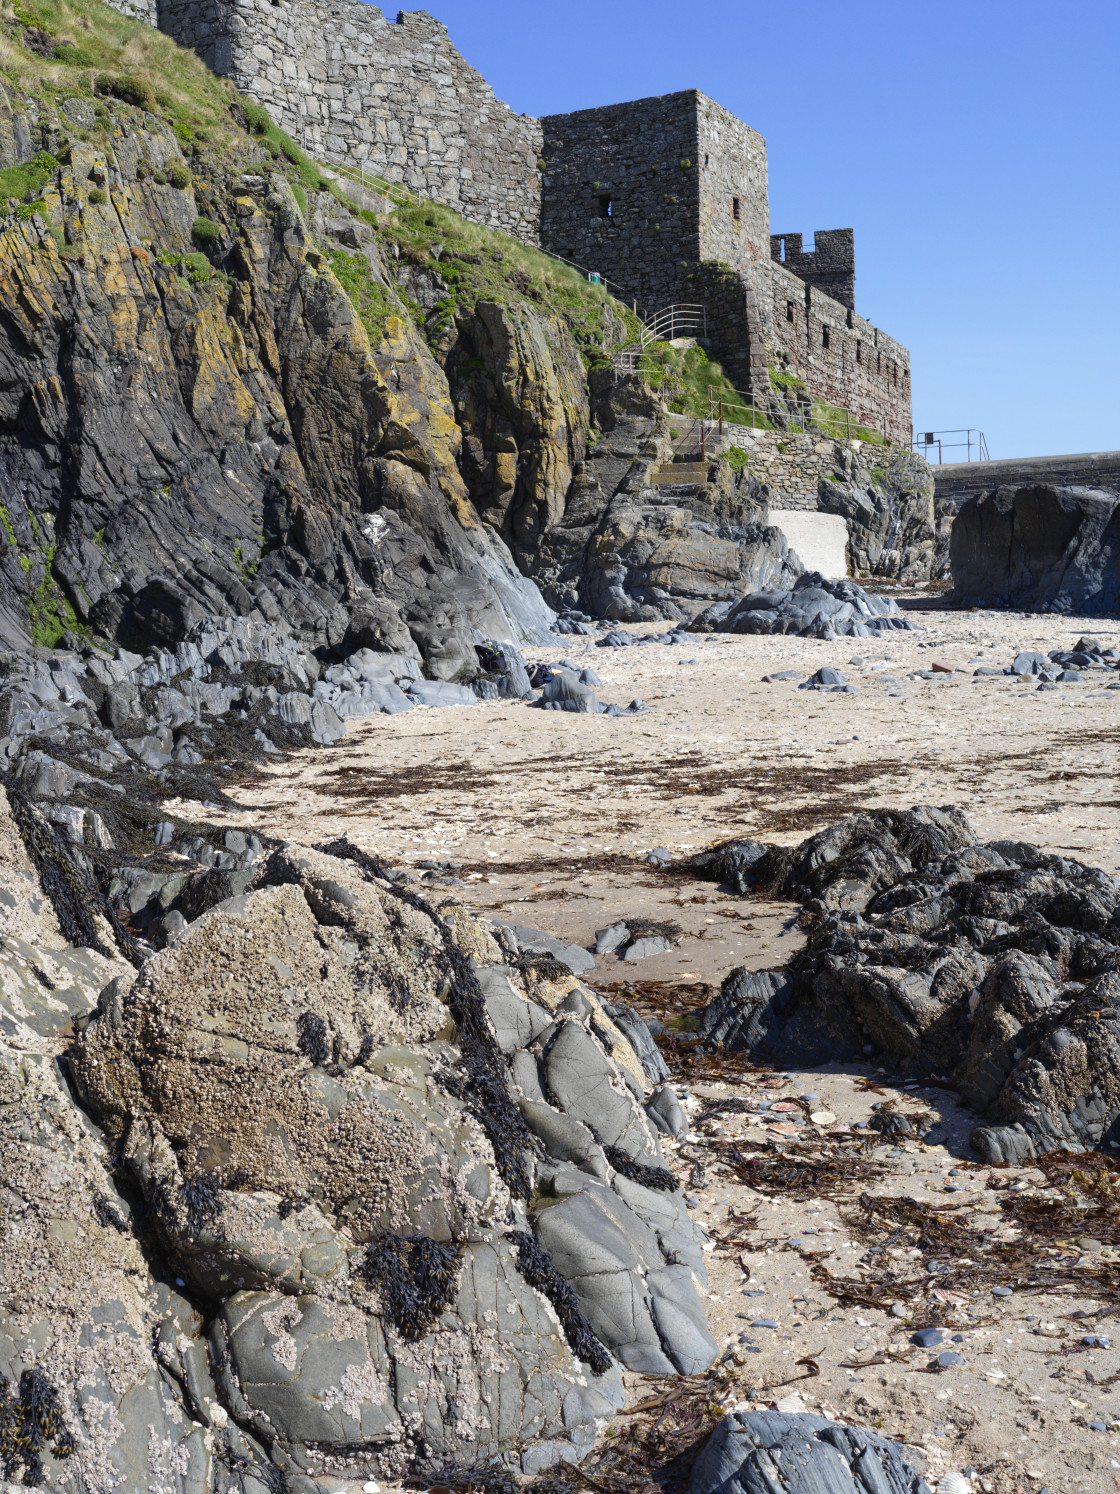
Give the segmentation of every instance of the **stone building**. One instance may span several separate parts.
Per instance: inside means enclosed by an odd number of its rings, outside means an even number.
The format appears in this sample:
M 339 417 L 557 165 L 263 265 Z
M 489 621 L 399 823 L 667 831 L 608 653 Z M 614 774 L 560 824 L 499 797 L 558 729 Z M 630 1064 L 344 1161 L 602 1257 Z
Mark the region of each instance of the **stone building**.
M 696 90 L 542 118 L 544 165 L 540 219 L 541 245 L 603 275 L 647 314 L 674 302 L 706 305 L 708 338 L 741 390 L 765 401 L 771 393 L 770 370 L 801 379 L 809 396 L 850 410 L 852 419 L 908 444 L 912 430 L 909 352 L 854 311 L 854 237 L 851 229 L 818 231 L 813 251 L 804 251 L 802 234 L 770 234 L 765 139 L 724 108 Z
M 600 272 L 646 313 L 676 302 L 705 304 L 709 341 L 742 392 L 765 403 L 771 396 L 771 371 L 801 379 L 809 396 L 849 409 L 853 419 L 909 443 L 911 421 L 909 354 L 854 311 L 854 247 L 851 229 L 820 231 L 808 253 L 799 234 L 770 235 L 766 145 L 762 136 L 696 89 L 539 120 L 512 112 L 455 49 L 444 26 L 424 11 L 400 12 L 395 19 L 357 0 L 109 0 L 120 9 L 164 30 L 261 103 L 307 151 L 327 163 L 362 165 L 479 221 Z

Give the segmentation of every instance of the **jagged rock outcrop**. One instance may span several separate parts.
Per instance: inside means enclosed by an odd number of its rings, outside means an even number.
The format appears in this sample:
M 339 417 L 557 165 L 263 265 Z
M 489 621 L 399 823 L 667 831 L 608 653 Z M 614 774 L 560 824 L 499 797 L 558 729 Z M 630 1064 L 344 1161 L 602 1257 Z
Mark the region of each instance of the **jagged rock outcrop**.
M 935 500 L 933 475 L 927 463 L 915 454 L 866 445 L 857 452 L 839 441 L 834 449 L 838 473 L 832 478 L 821 477 L 818 486 L 818 510 L 844 517 L 848 526 L 848 555 L 852 576 L 878 576 L 907 581 L 922 581 L 947 577 L 949 568 L 948 544 L 953 511 Z
M 983 1122 L 973 1133 L 973 1144 L 988 1161 L 1017 1160 L 1061 1146 L 1077 1150 L 1120 1143 L 1120 882 L 1102 871 L 1020 842 L 979 843 L 960 810 L 922 807 L 909 811 L 877 810 L 848 817 L 791 850 L 732 841 L 697 859 L 697 873 L 744 889 L 765 888 L 805 903 L 809 944 L 780 971 L 733 970 L 699 1024 L 704 1039 L 773 1060 L 811 1064 L 886 1053 L 900 1071 L 948 1076 Z
M 888 1494 L 931 1494 L 915 1463 L 923 1461 L 912 1449 L 879 1436 L 866 1427 L 843 1425 L 811 1413 L 737 1410 L 724 1417 L 706 1443 L 692 1469 L 688 1494 L 752 1494 L 761 1488 L 776 1494 Z
M 506 642 L 547 628 L 550 614 L 470 503 L 458 466 L 460 439 L 444 376 L 394 296 L 368 229 L 337 205 L 333 210 L 360 242 L 337 266 L 361 292 L 353 302 L 332 271 L 332 256 L 313 243 L 290 185 L 269 166 L 190 178 L 171 127 L 139 110 L 116 104 L 111 151 L 74 139 L 66 160 L 42 189 L 43 208 L 0 232 L 0 487 L 5 516 L 0 572 L 5 640 L 16 646 L 57 631 L 70 620 L 127 643 L 178 643 L 204 614 L 287 621 L 308 645 L 321 649 L 371 647 L 421 655 L 435 679 L 471 679 L 477 673 L 472 630 Z M 208 222 L 205 257 L 192 239 L 197 221 Z M 174 165 L 189 184 L 175 187 L 166 174 Z
M 715 602 L 696 617 L 690 629 L 697 632 L 732 632 L 748 634 L 784 633 L 829 639 L 839 637 L 872 637 L 895 630 L 906 630 L 912 627 L 892 599 L 868 593 L 854 582 L 828 580 L 814 571 L 800 574 L 787 589 L 760 590 L 730 601 Z
M 603 370 L 590 375 L 594 418 L 599 434 L 583 463 L 576 467 L 562 515 L 542 539 L 531 572 L 552 605 L 626 622 L 689 618 L 706 603 L 765 587 L 790 585 L 803 568 L 778 530 L 764 526 L 762 510 L 749 493 L 738 488 L 726 463 L 713 463 L 706 482 L 661 487 L 653 482 L 655 470 L 671 459 L 668 425 L 660 400 L 636 377 Z
M 531 575 L 542 538 L 562 518 L 574 466 L 583 459 L 590 416 L 586 376 L 581 356 L 563 319 L 554 312 L 520 303 L 479 302 L 457 321 L 457 336 L 444 361 L 463 438 L 461 469 L 469 492 L 484 521 L 502 535 L 522 571 Z
M 1114 615 L 1120 610 L 1120 500 L 1115 492 L 1092 488 L 1037 485 L 1017 489 L 1000 488 L 965 499 L 954 522 L 952 537 L 952 570 L 955 600 L 967 606 L 1005 606 L 1028 611 Z

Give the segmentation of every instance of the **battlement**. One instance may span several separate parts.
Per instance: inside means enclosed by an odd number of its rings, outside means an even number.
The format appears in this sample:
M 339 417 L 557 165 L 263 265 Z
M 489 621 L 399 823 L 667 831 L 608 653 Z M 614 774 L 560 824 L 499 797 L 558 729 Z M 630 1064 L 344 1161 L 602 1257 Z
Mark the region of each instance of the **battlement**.
M 811 251 L 804 251 L 802 234 L 770 234 L 770 257 L 804 281 L 815 286 L 841 304 L 854 310 L 854 292 L 855 274 L 853 229 L 819 230 L 814 234 L 815 248 Z

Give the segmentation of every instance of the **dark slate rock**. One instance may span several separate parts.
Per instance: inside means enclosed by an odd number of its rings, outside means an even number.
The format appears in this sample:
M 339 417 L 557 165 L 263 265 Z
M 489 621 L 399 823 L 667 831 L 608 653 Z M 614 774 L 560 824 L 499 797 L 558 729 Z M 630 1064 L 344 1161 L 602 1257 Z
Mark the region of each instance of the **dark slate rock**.
M 655 1084 L 669 1078 L 669 1071 L 647 1023 L 633 1008 L 621 1003 L 610 1003 L 605 1009 L 619 1029 L 626 1036 L 639 1059 L 649 1080 Z
M 671 942 L 662 936 L 653 935 L 640 937 L 626 947 L 623 953 L 623 958 L 629 961 L 633 961 L 651 957 L 656 955 L 670 952 L 672 948 Z
M 802 1494 L 931 1494 L 928 1486 L 912 1463 L 915 1454 L 863 1427 L 838 1425 L 810 1413 L 793 1414 L 765 1411 L 741 1411 L 728 1414 L 714 1431 L 694 1464 L 688 1494 Z
M 595 954 L 600 955 L 612 953 L 618 950 L 630 940 L 629 927 L 623 922 L 618 922 L 605 928 L 596 931 Z
M 1113 614 L 1120 610 L 1120 582 L 1114 558 L 1120 551 L 1120 497 L 1115 492 L 1089 487 L 1035 484 L 1018 489 L 999 488 L 967 498 L 960 506 L 951 533 L 951 561 L 955 600 L 966 606 L 1008 606 L 1019 610 L 1082 614 Z
M 797 579 L 790 590 L 746 595 L 729 607 L 721 603 L 700 613 L 691 626 L 694 632 L 783 633 L 826 638 L 846 636 L 872 637 L 894 629 L 913 628 L 892 600 L 866 592 L 853 582 L 827 580 L 816 573 L 806 573 Z
M 678 1138 L 686 1134 L 688 1130 L 688 1120 L 674 1090 L 667 1083 L 658 1089 L 646 1105 L 646 1114 L 657 1129 L 665 1134 Z

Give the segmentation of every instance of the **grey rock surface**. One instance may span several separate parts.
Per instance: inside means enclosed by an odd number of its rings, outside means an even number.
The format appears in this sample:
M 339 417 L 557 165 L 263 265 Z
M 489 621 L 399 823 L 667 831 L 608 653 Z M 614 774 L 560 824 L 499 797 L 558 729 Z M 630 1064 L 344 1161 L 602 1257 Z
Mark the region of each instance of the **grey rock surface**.
M 1084 487 L 1056 487 L 1044 484 L 1016 489 L 1000 488 L 966 498 L 953 524 L 952 567 L 955 599 L 966 606 L 1007 606 L 1026 611 L 1115 615 L 1120 608 L 1120 500 L 1114 491 Z
M 801 1494 L 931 1494 L 928 1486 L 914 1463 L 915 1454 L 863 1427 L 838 1424 L 809 1413 L 789 1414 L 773 1411 L 735 1411 L 718 1424 L 693 1466 L 688 1494 Z
M 854 582 L 827 580 L 814 571 L 800 575 L 787 589 L 757 590 L 732 600 L 716 602 L 697 615 L 690 629 L 697 632 L 731 632 L 749 634 L 788 634 L 829 639 L 839 637 L 876 637 L 893 630 L 913 628 L 891 599 L 869 593 Z
M 848 817 L 793 849 L 771 848 L 759 866 L 780 894 L 801 900 L 814 916 L 807 946 L 782 971 L 733 970 L 700 1020 L 700 1035 L 711 1042 L 774 1060 L 811 1064 L 863 1056 L 869 1047 L 889 1056 L 897 1072 L 947 1075 L 982 1121 L 973 1132 L 972 1145 L 989 1161 L 1018 1161 L 1061 1146 L 1075 1151 L 1120 1143 L 1120 882 L 1099 869 L 1016 842 L 979 843 L 960 809 L 921 806 L 909 811 L 876 810 Z

